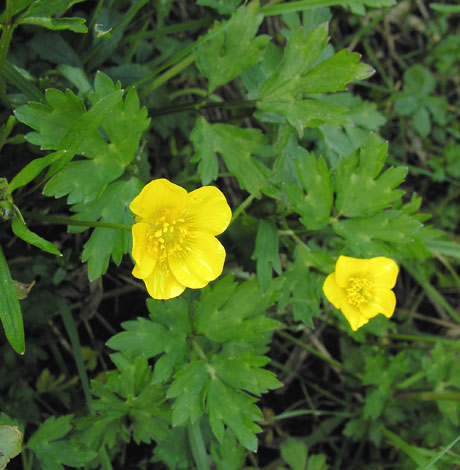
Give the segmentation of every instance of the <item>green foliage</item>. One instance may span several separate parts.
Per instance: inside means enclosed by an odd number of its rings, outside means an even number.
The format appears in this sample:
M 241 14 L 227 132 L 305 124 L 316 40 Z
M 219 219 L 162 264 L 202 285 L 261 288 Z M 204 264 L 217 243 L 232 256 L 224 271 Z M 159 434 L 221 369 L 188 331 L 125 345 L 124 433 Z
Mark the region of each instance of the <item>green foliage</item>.
M 295 160 L 296 175 L 303 189 L 296 185 L 286 185 L 285 188 L 289 201 L 292 203 L 295 210 L 301 217 L 301 221 L 308 230 L 318 230 L 323 228 L 328 224 L 333 202 L 334 187 L 332 181 L 331 173 L 322 157 L 316 159 L 313 154 L 308 154 L 304 149 L 299 148 Z
M 257 261 L 257 272 L 261 287 L 263 292 L 266 292 L 270 284 L 272 277 L 272 268 L 277 274 L 281 274 L 281 266 L 278 252 L 279 242 L 278 232 L 274 226 L 268 222 L 261 219 L 259 222 L 255 248 L 253 256 Z
M 437 124 L 443 125 L 446 120 L 445 116 L 447 109 L 447 101 L 445 97 L 437 97 L 431 96 L 436 84 L 435 79 L 431 72 L 425 67 L 421 65 L 415 65 L 406 70 L 404 74 L 404 88 L 400 95 L 396 97 L 395 104 L 395 111 L 402 116 L 411 116 L 411 121 L 414 128 L 420 136 L 425 137 L 428 135 L 431 129 L 431 123 L 430 114 Z
M 242 6 L 235 12 L 227 23 L 225 29 L 212 41 L 208 41 L 196 50 L 196 63 L 202 75 L 209 79 L 208 90 L 211 92 L 235 78 L 245 70 L 258 62 L 263 56 L 266 44 L 270 40 L 270 36 L 265 35 L 255 36 L 264 17 L 259 11 L 259 1 L 253 1 L 246 7 Z
M 301 99 L 307 94 L 329 93 L 344 90 L 348 83 L 366 78 L 373 73 L 372 69 L 366 65 L 356 63 L 360 60 L 358 54 L 350 54 L 346 51 L 342 51 L 327 59 L 321 61 L 321 55 L 327 43 L 328 35 L 327 24 L 325 23 L 308 31 L 299 28 L 292 33 L 287 43 L 283 56 L 277 67 L 264 82 L 260 84 L 258 90 L 252 90 L 251 94 L 260 99 L 257 105 L 260 110 L 286 117 L 289 123 L 294 126 L 301 136 L 304 127 L 315 127 L 325 124 L 337 126 L 350 125 L 350 120 L 345 114 L 347 109 L 337 105 L 322 102 L 316 99 Z
M 24 330 L 22 314 L 17 295 L 9 269 L 1 245 L 0 246 L 0 317 L 5 333 L 7 339 L 14 350 L 19 354 L 23 354 L 25 350 Z
M 4 426 L 0 426 L 0 470 L 5 469 L 9 461 L 16 456 L 21 452 L 21 446 L 23 437 L 23 433 L 19 429 L 17 426 L 10 426 L 6 425 Z
M 371 214 L 386 208 L 402 197 L 403 191 L 394 189 L 404 180 L 408 170 L 402 167 L 388 169 L 381 174 L 387 155 L 387 144 L 381 141 L 375 136 L 371 136 L 365 146 L 358 151 L 354 152 L 339 162 L 336 175 L 337 197 L 336 205 L 340 215 L 348 217 L 353 217 Z M 365 198 L 361 197 L 363 193 L 367 194 Z
M 135 443 L 143 442 L 148 443 L 152 440 L 161 441 L 169 436 L 168 424 L 169 420 L 169 409 L 163 404 L 165 396 L 162 387 L 153 383 L 151 371 L 144 356 L 138 356 L 132 360 L 121 354 L 112 354 L 111 358 L 119 370 L 107 372 L 105 383 L 96 379 L 91 382 L 91 391 L 95 398 L 91 403 L 92 416 L 80 418 L 76 421 L 76 428 L 79 432 L 77 440 L 84 443 L 90 448 L 98 449 L 106 445 L 111 449 L 116 446 L 120 439 L 129 442 L 131 433 Z M 130 424 L 128 431 L 127 420 Z
M 51 16 L 66 10 L 74 4 L 84 0 L 60 0 L 56 1 L 42 0 L 38 0 L 34 2 L 29 1 L 20 3 L 19 1 L 15 3 L 20 6 L 13 9 L 14 13 L 20 12 L 24 7 L 29 6 L 21 15 L 19 20 L 19 24 L 28 24 L 40 26 L 52 30 L 70 30 L 79 33 L 86 33 L 88 30 L 85 24 L 85 19 L 76 17 L 69 18 L 60 16 L 56 19 Z
M 51 168 L 49 176 L 54 175 L 47 184 L 44 191 L 46 195 L 60 197 L 68 195 L 68 203 L 88 202 L 96 198 L 109 183 L 121 176 L 125 168 L 134 159 L 141 135 L 148 126 L 149 121 L 146 117 L 146 109 L 140 109 L 137 94 L 133 88 L 122 101 L 123 91 L 104 74 L 97 73 L 94 85 L 94 92 L 91 99 L 93 105 L 90 110 L 86 111 L 83 101 L 69 90 L 63 93 L 58 90 L 48 89 L 45 96 L 49 106 L 38 103 L 32 103 L 19 108 L 15 114 L 18 119 L 33 128 L 36 132 L 29 133 L 26 137 L 29 141 L 47 150 L 65 150 L 68 155 L 67 165 L 56 174 L 56 162 Z M 75 154 L 86 157 L 86 159 L 68 163 Z M 100 126 L 109 140 L 104 140 L 99 131 Z M 112 113 L 117 113 L 117 119 L 112 119 Z
M 68 415 L 57 418 L 53 416 L 47 419 L 33 435 L 27 441 L 26 448 L 32 450 L 36 456 L 44 470 L 64 470 L 64 465 L 72 467 L 80 467 L 84 465 L 94 458 L 96 453 L 64 438 L 72 429 L 72 415 Z
M 133 219 L 128 207 L 132 199 L 140 192 L 142 185 L 136 177 L 126 181 L 117 181 L 107 186 L 98 198 L 86 203 L 75 204 L 71 209 L 78 214 L 73 216 L 73 220 L 97 221 L 132 225 Z M 82 255 L 82 262 L 88 262 L 88 276 L 91 282 L 98 278 L 107 271 L 110 256 L 116 265 L 120 265 L 123 255 L 129 251 L 131 244 L 131 238 L 130 233 L 121 230 L 101 228 L 95 228 L 85 245 Z
M 268 144 L 268 139 L 258 129 L 242 129 L 234 126 L 223 124 L 210 124 L 203 118 L 199 118 L 191 135 L 191 140 L 195 147 L 196 152 L 193 158 L 193 162 L 199 162 L 198 170 L 203 184 L 208 184 L 216 179 L 218 175 L 218 164 L 217 153 L 221 154 L 225 164 L 230 172 L 236 177 L 242 188 L 251 193 L 258 195 L 268 178 L 269 171 L 262 162 L 250 155 L 255 155 L 265 157 L 271 156 L 272 152 Z
M 58 256 L 62 256 L 62 254 L 55 248 L 53 244 L 44 239 L 28 229 L 21 215 L 17 213 L 12 220 L 12 230 L 15 235 L 20 238 L 26 242 L 39 248 L 44 251 Z
M 284 462 L 286 462 L 291 470 L 327 470 L 326 457 L 324 454 L 318 454 L 308 455 L 308 449 L 305 443 L 301 441 L 289 438 L 281 445 L 281 456 Z
M 169 381 L 174 371 L 174 378 L 167 391 L 167 398 L 173 399 L 172 414 L 172 426 L 179 426 L 195 422 L 206 410 L 213 433 L 220 442 L 225 438 L 225 427 L 230 428 L 243 446 L 256 451 L 257 441 L 255 434 L 261 430 L 253 421 L 262 419 L 262 414 L 254 403 L 256 399 L 252 395 L 258 396 L 281 385 L 272 373 L 262 368 L 269 362 L 268 358 L 255 353 L 255 348 L 260 348 L 261 337 L 268 341 L 268 333 L 277 326 L 277 322 L 266 317 L 263 313 L 274 301 L 273 294 L 268 293 L 262 296 L 258 283 L 253 281 L 237 285 L 231 277 L 226 277 L 217 283 L 213 289 L 205 289 L 199 302 L 194 305 L 192 325 L 188 304 L 184 301 L 178 300 L 167 303 L 149 301 L 152 322 L 141 318 L 122 324 L 126 331 L 119 333 L 109 340 L 108 345 L 133 357 L 152 357 L 164 354 L 156 363 L 152 383 L 163 383 Z M 195 360 L 187 361 L 186 344 L 189 340 L 199 354 Z M 255 309 L 248 300 L 256 297 L 263 297 Z M 208 341 L 204 343 L 198 335 L 195 339 L 192 332 L 205 335 Z M 242 409 L 241 417 L 230 410 Z
M 460 410 L 458 323 L 459 208 L 458 33 L 455 29 L 456 6 L 432 3 L 428 11 L 419 3 L 376 0 L 266 2 L 233 0 L 98 2 L 71 0 L 8 0 L 0 17 L 0 98 L 4 110 L 0 117 L 0 222 L 0 315 L 6 338 L 0 345 L 0 410 L 0 454 L 0 468 L 21 451 L 24 470 L 144 468 L 241 470 L 314 470 L 385 467 L 450 470 L 458 467 Z M 131 227 L 136 220 L 128 207 L 146 182 L 162 177 L 191 191 L 211 183 L 223 192 L 233 212 L 229 228 L 219 235 L 226 257 L 221 277 L 202 289 L 188 289 L 176 299 L 146 301 L 144 285 L 133 276 Z M 354 333 L 323 295 L 323 285 L 340 255 L 364 258 L 388 256 L 399 265 L 396 311 L 390 319 L 379 315 Z M 157 273 L 170 266 L 146 247 L 156 281 L 169 283 Z M 206 218 L 220 218 L 216 208 L 206 207 Z M 186 237 L 200 237 L 194 229 Z

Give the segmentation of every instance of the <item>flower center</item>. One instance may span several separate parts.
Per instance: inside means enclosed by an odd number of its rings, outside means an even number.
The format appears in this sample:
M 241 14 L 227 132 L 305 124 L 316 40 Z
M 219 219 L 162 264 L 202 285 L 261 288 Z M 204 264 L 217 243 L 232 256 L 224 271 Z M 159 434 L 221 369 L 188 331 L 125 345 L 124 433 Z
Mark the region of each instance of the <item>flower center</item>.
M 185 225 L 185 220 L 182 218 L 172 219 L 165 216 L 161 216 L 152 224 L 152 228 L 147 235 L 147 249 L 156 257 L 159 262 L 163 262 L 172 254 L 183 249 L 183 243 L 188 233 L 188 231 Z
M 364 303 L 368 303 L 372 296 L 371 291 L 373 286 L 372 282 L 366 278 L 356 277 L 350 277 L 349 280 L 349 287 L 345 289 L 347 295 L 347 299 L 350 304 L 357 307 Z

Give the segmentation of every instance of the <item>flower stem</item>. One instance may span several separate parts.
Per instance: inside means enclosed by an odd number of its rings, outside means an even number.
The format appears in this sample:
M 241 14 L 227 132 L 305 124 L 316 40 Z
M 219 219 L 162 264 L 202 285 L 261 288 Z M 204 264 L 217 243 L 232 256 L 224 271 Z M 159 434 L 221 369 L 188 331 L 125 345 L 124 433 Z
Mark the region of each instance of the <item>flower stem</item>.
M 150 85 L 140 92 L 140 95 L 143 97 L 148 95 L 163 84 L 176 75 L 185 69 L 191 64 L 195 61 L 195 57 L 192 52 L 176 64 L 152 81 Z
M 276 334 L 296 345 L 306 350 L 317 357 L 340 369 L 344 368 L 342 364 L 334 359 L 327 356 L 321 353 L 307 344 L 300 340 L 281 330 L 276 330 Z
M 254 194 L 250 194 L 237 208 L 233 213 L 233 215 L 230 224 L 232 224 L 246 208 L 256 197 L 256 195 Z
M 26 212 L 22 212 L 25 218 L 58 224 L 64 225 L 75 226 L 82 226 L 87 227 L 116 229 L 121 230 L 125 230 L 131 232 L 131 226 L 122 224 L 105 222 L 90 221 L 86 221 L 76 220 L 64 217 L 52 216 L 30 213 Z
M 254 108 L 258 101 L 256 100 L 245 100 L 225 102 L 217 102 L 207 103 L 203 100 L 194 102 L 179 104 L 150 111 L 150 116 L 152 117 L 182 112 L 187 111 L 193 111 L 198 112 L 202 109 L 218 108 L 233 109 L 239 109 Z
M 198 420 L 193 423 L 187 426 L 187 433 L 193 457 L 196 464 L 197 470 L 210 470 L 208 457 L 200 425 L 199 420 Z

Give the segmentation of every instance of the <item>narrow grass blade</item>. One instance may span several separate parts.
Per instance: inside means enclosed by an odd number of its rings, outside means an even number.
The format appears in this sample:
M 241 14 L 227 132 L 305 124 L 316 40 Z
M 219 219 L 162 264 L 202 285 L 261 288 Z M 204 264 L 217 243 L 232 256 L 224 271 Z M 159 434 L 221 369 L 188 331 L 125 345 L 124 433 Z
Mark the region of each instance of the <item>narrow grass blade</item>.
M 460 441 L 460 435 L 455 439 L 447 446 L 438 453 L 431 461 L 424 465 L 418 467 L 416 470 L 433 470 L 435 469 L 434 464 L 446 453 Z
M 23 322 L 21 310 L 17 295 L 9 269 L 1 247 L 0 245 L 0 318 L 4 328 L 6 336 L 10 344 L 18 354 L 24 354 L 25 348 L 25 344 Z
M 91 395 L 89 387 L 89 382 L 81 351 L 81 345 L 75 323 L 70 310 L 66 302 L 63 298 L 58 298 L 57 302 L 63 321 L 65 327 L 71 343 L 75 361 L 87 403 L 89 407 L 91 400 Z

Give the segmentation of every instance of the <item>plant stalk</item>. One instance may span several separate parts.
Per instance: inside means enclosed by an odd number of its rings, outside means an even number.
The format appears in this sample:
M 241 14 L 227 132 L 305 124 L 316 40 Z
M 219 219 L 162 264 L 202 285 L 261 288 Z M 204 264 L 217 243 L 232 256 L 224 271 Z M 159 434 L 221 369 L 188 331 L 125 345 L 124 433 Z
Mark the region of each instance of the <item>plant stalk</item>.
M 112 229 L 123 230 L 131 232 L 132 226 L 122 224 L 105 222 L 89 221 L 84 221 L 76 220 L 64 217 L 52 216 L 38 214 L 25 212 L 21 212 L 25 218 L 58 224 L 62 225 L 77 226 L 82 226 L 90 228 L 107 228 Z

